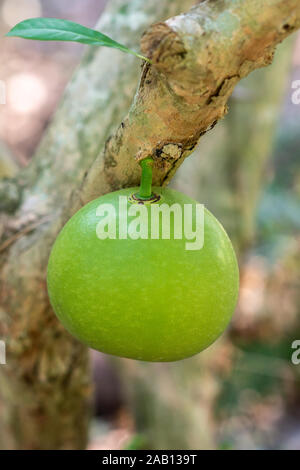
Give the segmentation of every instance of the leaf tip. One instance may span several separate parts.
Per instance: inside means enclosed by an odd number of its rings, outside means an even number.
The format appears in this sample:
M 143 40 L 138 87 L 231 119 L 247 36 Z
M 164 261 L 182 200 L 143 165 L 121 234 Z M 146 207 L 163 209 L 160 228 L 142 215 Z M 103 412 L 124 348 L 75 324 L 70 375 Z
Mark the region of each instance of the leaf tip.
M 16 34 L 15 31 L 17 25 L 15 25 L 12 29 L 5 34 L 5 37 L 13 37 L 18 35 Z

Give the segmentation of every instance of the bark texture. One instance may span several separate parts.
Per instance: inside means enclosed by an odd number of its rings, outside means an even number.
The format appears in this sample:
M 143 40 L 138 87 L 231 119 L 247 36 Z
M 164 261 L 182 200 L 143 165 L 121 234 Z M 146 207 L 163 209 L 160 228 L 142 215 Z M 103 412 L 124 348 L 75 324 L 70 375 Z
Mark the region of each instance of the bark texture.
M 226 103 L 236 83 L 254 69 L 270 63 L 276 44 L 300 26 L 300 6 L 297 0 L 218 0 L 202 2 L 189 12 L 152 26 L 142 38 L 142 51 L 153 60 L 153 65 L 143 65 L 139 88 L 129 112 L 116 131 L 115 126 L 122 118 L 131 101 L 137 69 L 136 59 L 116 53 L 117 61 L 111 61 L 111 50 L 90 50 L 67 90 L 61 105 L 30 167 L 13 181 L 3 183 L 0 188 L 3 199 L 2 207 L 14 214 L 4 214 L 5 224 L 2 237 L 0 335 L 7 340 L 8 364 L 1 368 L 1 448 L 81 448 L 85 446 L 87 421 L 87 401 L 89 393 L 89 380 L 86 349 L 67 334 L 57 322 L 49 305 L 45 283 L 47 260 L 52 243 L 66 218 L 84 203 L 101 194 L 138 183 L 140 172 L 136 160 L 152 154 L 156 160 L 155 183 L 166 184 L 185 157 L 191 153 L 200 138 L 226 111 Z M 192 2 L 159 0 L 150 2 L 112 0 L 98 27 L 134 49 L 138 36 L 155 20 L 162 19 L 190 6 Z M 11 200 L 6 190 L 8 184 L 16 187 L 17 198 Z

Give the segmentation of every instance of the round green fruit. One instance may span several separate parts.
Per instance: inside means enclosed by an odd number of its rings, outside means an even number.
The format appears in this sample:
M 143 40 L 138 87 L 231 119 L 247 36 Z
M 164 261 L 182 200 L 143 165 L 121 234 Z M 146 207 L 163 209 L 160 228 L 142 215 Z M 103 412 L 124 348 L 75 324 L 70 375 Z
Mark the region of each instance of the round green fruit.
M 176 191 L 162 188 L 153 188 L 160 199 L 152 204 L 132 204 L 132 195 L 139 188 L 131 188 L 107 194 L 87 204 L 70 219 L 59 234 L 51 252 L 48 269 L 48 290 L 52 305 L 58 317 L 70 333 L 92 348 L 114 355 L 146 361 L 174 361 L 194 355 L 209 346 L 226 328 L 236 305 L 239 281 L 237 261 L 230 241 L 222 226 L 208 210 L 204 209 L 204 222 L 196 229 L 204 231 L 204 244 L 198 247 L 184 232 L 184 216 L 179 226 L 171 212 L 169 239 L 163 233 L 163 217 L 159 217 L 159 227 L 151 227 L 153 218 L 151 211 L 155 205 L 160 210 L 165 203 L 169 208 L 174 204 L 184 213 L 187 204 L 191 209 L 193 228 L 200 222 L 197 218 L 196 201 Z M 133 217 L 130 213 L 137 211 L 143 206 L 143 218 Z M 178 234 L 182 228 L 183 237 L 179 238 Z M 115 210 L 109 213 L 109 207 Z

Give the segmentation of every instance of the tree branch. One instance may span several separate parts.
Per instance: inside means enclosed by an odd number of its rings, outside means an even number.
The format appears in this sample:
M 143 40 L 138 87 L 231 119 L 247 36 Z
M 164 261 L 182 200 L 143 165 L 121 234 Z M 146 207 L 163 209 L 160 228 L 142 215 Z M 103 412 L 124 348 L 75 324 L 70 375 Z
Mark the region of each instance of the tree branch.
M 153 60 L 153 65 L 144 64 L 139 87 L 134 101 L 128 114 L 114 135 L 108 140 L 104 149 L 95 161 L 83 184 L 80 194 L 80 204 L 85 203 L 101 194 L 124 187 L 138 185 L 140 173 L 136 160 L 152 155 L 156 162 L 154 176 L 154 182 L 158 185 L 166 184 L 183 161 L 194 149 L 202 135 L 214 127 L 217 121 L 222 118 L 227 111 L 227 102 L 236 84 L 253 70 L 271 63 L 276 45 L 300 26 L 300 4 L 298 0 L 206 0 L 197 5 L 188 12 L 152 26 L 142 37 L 142 52 Z M 71 208 L 71 212 L 79 207 L 79 202 L 75 200 Z

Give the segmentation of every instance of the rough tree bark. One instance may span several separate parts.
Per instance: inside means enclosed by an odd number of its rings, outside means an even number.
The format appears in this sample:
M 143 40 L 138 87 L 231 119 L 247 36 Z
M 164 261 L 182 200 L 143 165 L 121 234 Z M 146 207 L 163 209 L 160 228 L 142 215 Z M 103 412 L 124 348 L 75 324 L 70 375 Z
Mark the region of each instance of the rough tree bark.
M 201 135 L 211 128 L 226 112 L 226 103 L 236 83 L 254 69 L 270 63 L 276 44 L 300 26 L 300 6 L 297 0 L 218 0 L 202 2 L 189 12 L 152 26 L 142 38 L 142 51 L 154 61 L 152 66 L 144 64 L 139 87 L 129 113 L 115 132 L 115 123 L 122 118 L 125 103 L 129 104 L 132 86 L 128 85 L 135 76 L 134 59 L 119 56 L 118 67 L 111 60 L 111 51 L 90 51 L 67 91 L 58 113 L 29 169 L 8 184 L 17 186 L 18 199 L 7 196 L 7 182 L 0 186 L 3 207 L 15 212 L 6 216 L 1 265 L 1 337 L 8 341 L 8 364 L 1 369 L 1 447 L 6 448 L 83 448 L 86 439 L 87 403 L 89 384 L 86 350 L 67 334 L 55 319 L 48 302 L 45 280 L 47 260 L 52 243 L 66 218 L 83 204 L 96 196 L 118 188 L 136 184 L 139 179 L 138 159 L 152 154 L 156 160 L 155 183 L 166 184 L 187 155 L 194 149 Z M 149 6 L 140 0 L 129 2 L 111 1 L 99 27 L 134 48 L 134 38 L 155 19 L 178 13 L 181 8 L 187 8 L 192 2 L 154 0 Z M 101 152 L 105 138 L 114 131 Z M 19 229 L 17 237 L 12 233 Z

